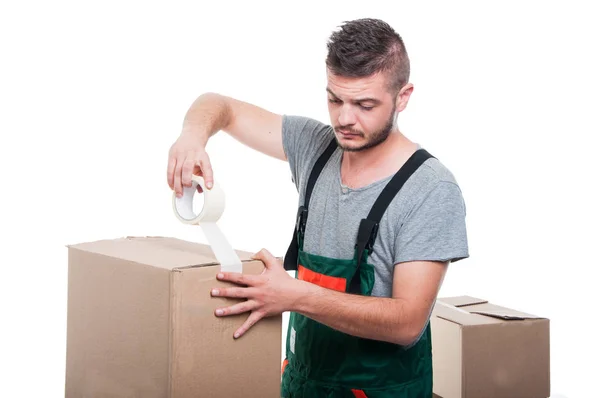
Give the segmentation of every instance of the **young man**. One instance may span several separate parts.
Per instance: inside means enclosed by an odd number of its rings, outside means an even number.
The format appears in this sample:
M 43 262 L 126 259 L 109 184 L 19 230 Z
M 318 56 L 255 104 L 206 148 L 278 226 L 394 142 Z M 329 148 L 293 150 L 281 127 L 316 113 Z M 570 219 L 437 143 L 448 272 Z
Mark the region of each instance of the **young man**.
M 244 302 L 217 310 L 215 316 L 222 316 L 249 312 L 249 316 L 234 336 L 238 338 L 261 318 L 290 311 L 286 356 L 283 368 L 281 396 L 289 397 L 432 397 L 431 347 L 429 317 L 449 263 L 468 257 L 464 204 L 460 189 L 451 172 L 425 150 L 402 134 L 396 123 L 396 115 L 404 109 L 414 88 L 409 82 L 409 61 L 402 39 L 390 26 L 380 20 L 362 19 L 346 23 L 330 37 L 326 63 L 330 126 L 305 117 L 274 114 L 256 106 L 213 93 L 202 95 L 193 103 L 186 116 L 182 133 L 171 148 L 168 166 L 168 184 L 178 195 L 191 184 L 192 172 L 203 175 L 210 189 L 213 172 L 204 146 L 216 131 L 223 130 L 251 148 L 288 162 L 300 196 L 297 225 L 284 265 L 264 249 L 255 256 L 267 265 L 263 275 L 223 274 L 217 278 L 237 283 L 239 287 L 213 290 L 212 295 L 247 298 Z M 295 279 L 285 269 L 297 271 Z

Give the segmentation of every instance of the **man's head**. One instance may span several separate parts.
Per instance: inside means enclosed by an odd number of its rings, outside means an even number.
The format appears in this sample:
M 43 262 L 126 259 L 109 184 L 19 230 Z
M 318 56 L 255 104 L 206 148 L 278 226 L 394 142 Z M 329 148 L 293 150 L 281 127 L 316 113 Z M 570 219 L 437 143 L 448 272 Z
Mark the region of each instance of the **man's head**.
M 373 147 L 385 141 L 395 126 L 396 114 L 404 109 L 413 88 L 408 82 L 410 70 L 409 59 L 402 39 L 387 23 L 376 19 L 360 19 L 344 23 L 340 29 L 332 34 L 327 44 L 328 52 L 326 61 L 327 71 L 327 89 L 331 122 L 336 131 L 338 142 L 342 148 L 348 151 L 359 151 Z

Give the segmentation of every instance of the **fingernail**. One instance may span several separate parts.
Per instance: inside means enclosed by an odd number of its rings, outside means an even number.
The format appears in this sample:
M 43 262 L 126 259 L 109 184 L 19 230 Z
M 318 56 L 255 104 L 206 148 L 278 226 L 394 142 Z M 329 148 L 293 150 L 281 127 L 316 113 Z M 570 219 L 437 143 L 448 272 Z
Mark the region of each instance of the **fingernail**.
M 213 296 L 218 296 L 218 291 L 217 289 L 213 289 L 211 292 Z
M 217 276 L 217 278 L 221 279 L 222 278 L 225 276 L 221 273 L 218 273 Z
M 212 188 L 213 183 L 211 182 L 207 182 L 207 184 L 206 184 L 208 188 Z
M 235 340 L 236 339 L 239 338 L 240 335 L 237 331 L 234 335 Z
M 223 315 L 223 310 L 221 309 L 217 309 L 216 312 L 216 314 L 220 316 L 221 315 Z

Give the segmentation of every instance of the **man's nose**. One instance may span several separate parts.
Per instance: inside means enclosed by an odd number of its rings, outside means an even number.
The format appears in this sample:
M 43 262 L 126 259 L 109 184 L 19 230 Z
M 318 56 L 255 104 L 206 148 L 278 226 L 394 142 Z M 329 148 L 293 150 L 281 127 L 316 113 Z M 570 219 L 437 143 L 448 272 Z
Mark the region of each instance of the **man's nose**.
M 354 113 L 349 104 L 344 104 L 341 108 L 338 120 L 340 125 L 343 126 L 350 126 L 355 124 L 356 122 L 356 118 Z

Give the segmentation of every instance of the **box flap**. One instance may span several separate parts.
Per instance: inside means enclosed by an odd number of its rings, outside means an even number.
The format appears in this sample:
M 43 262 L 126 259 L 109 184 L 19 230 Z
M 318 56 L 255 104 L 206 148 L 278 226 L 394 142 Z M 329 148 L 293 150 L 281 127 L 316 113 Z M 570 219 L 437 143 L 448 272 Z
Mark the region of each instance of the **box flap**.
M 501 322 L 497 319 L 475 314 L 473 314 L 459 307 L 454 306 L 445 302 L 445 300 L 438 299 L 434 307 L 433 313 L 432 315 L 460 325 L 468 326 L 469 325 L 475 325 L 496 323 Z
M 507 320 L 513 320 L 536 319 L 543 319 L 543 317 L 539 317 L 534 315 L 524 314 L 522 315 L 508 312 L 500 311 L 474 311 L 471 313 L 485 315 Z
M 471 306 L 465 309 L 474 314 L 478 314 L 493 317 L 500 319 L 509 320 L 541 319 L 545 318 L 538 316 L 519 311 L 512 309 L 488 303 L 484 303 Z
M 434 311 L 434 315 L 436 316 L 461 325 L 475 325 L 495 323 L 499 323 L 507 321 L 515 321 L 531 319 L 546 319 L 546 318 L 507 308 L 492 304 L 485 300 L 478 299 L 468 296 L 461 296 L 457 297 L 442 298 L 438 299 Z
M 210 245 L 182 240 L 176 238 L 155 236 L 151 237 L 129 237 L 102 240 L 69 245 L 67 247 L 150 265 L 171 270 L 184 267 L 214 265 L 218 263 Z M 236 250 L 238 255 L 242 261 L 248 261 L 254 253 Z
M 468 305 L 478 304 L 483 303 L 487 303 L 487 300 L 480 299 L 469 296 L 457 296 L 453 297 L 440 298 L 439 300 L 456 307 L 460 307 Z

